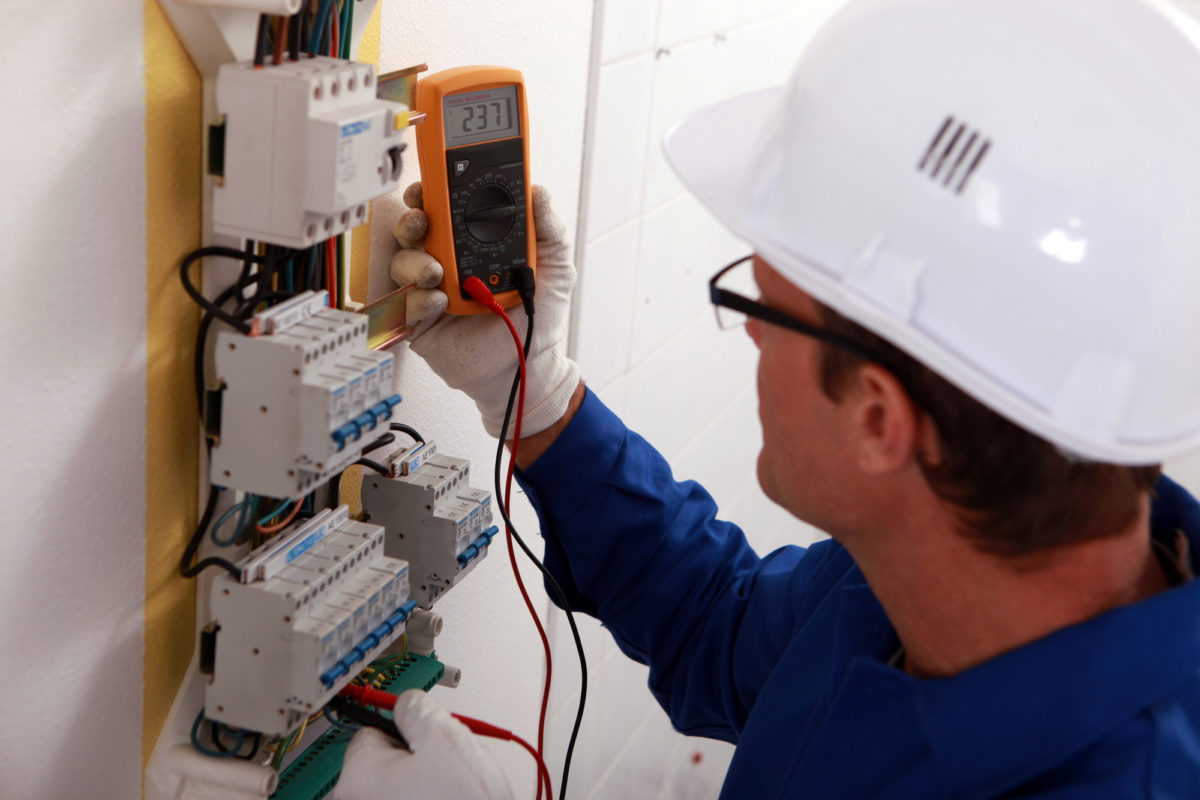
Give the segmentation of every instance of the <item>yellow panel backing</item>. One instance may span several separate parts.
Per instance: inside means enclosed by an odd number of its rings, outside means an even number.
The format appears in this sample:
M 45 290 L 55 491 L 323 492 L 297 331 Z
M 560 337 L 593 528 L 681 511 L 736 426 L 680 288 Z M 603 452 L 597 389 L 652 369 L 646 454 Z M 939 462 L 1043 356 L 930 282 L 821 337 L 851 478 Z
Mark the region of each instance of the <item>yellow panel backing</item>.
M 145 639 L 142 749 L 144 770 L 190 660 L 194 636 L 194 582 L 180 578 L 176 567 L 197 518 L 198 430 L 192 376 L 192 350 L 200 314 L 181 289 L 177 268 L 183 256 L 201 243 L 201 79 L 155 0 L 143 0 L 146 106 L 147 362 Z

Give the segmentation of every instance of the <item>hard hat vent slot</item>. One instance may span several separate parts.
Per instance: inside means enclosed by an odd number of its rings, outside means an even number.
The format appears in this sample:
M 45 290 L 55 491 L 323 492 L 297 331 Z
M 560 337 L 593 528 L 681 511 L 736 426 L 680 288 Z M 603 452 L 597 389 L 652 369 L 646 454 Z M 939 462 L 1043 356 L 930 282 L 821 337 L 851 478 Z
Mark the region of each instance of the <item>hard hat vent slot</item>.
M 971 130 L 965 122 L 958 121 L 951 115 L 946 118 L 932 139 L 918 166 L 918 171 L 941 183 L 943 187 L 950 188 L 958 178 L 953 190 L 957 194 L 961 194 L 991 148 L 991 141 L 976 130 Z

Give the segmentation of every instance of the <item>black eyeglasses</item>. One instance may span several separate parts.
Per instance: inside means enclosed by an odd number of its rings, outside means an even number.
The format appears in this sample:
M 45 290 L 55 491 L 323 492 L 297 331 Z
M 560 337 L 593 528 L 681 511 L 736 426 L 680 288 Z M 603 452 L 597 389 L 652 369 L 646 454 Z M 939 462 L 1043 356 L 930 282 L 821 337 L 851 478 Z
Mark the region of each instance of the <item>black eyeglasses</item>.
M 745 296 L 740 291 L 754 290 L 753 274 L 743 267 L 753 260 L 754 255 L 747 255 L 720 269 L 709 281 L 710 300 L 714 304 L 718 326 L 724 330 L 742 326 L 748 316 L 809 336 L 818 340 L 847 350 L 866 360 L 892 371 L 886 360 L 876 353 L 856 342 L 839 334 L 818 327 Z

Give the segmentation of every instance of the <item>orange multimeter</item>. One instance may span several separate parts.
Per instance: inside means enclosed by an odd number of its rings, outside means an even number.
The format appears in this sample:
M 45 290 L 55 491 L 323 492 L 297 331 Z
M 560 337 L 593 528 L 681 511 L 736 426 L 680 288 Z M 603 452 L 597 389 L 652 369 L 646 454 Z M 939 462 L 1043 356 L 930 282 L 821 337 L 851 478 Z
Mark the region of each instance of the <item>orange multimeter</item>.
M 470 66 L 447 69 L 418 80 L 415 107 L 427 117 L 416 130 L 424 209 L 430 221 L 425 248 L 446 270 L 440 287 L 449 297 L 448 313 L 462 315 L 481 313 L 487 310 L 462 290 L 462 283 L 472 276 L 480 278 L 503 308 L 519 304 L 514 269 L 523 266 L 535 267 L 536 243 L 532 211 L 526 98 L 522 74 L 516 69 L 486 66 Z

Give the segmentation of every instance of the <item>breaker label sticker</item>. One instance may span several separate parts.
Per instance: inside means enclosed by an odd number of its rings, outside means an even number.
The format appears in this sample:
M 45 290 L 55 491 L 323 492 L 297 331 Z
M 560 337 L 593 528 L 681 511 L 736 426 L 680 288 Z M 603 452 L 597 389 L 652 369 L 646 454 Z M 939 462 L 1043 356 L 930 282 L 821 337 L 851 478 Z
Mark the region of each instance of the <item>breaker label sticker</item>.
M 372 402 L 376 401 L 382 397 L 379 376 L 379 371 L 377 367 L 371 366 L 366 369 L 366 391 L 368 399 Z
M 290 563 L 308 550 L 325 536 L 327 527 L 323 525 L 315 531 L 307 536 L 288 551 L 286 559 L 286 563 Z
M 330 417 L 332 426 L 338 427 L 344 424 L 348 421 L 349 417 L 347 409 L 348 399 L 348 385 L 342 385 L 332 392 Z
M 340 126 L 340 142 L 338 148 L 338 174 L 340 183 L 348 183 L 354 180 L 357 173 L 356 158 L 354 147 L 354 137 L 359 136 L 372 128 L 372 121 L 368 119 Z M 344 199 L 339 199 L 340 204 L 345 205 Z
M 354 180 L 357 173 L 355 156 L 354 139 L 344 138 L 338 145 L 338 180 L 342 183 L 348 183 Z M 338 199 L 339 205 L 346 205 L 344 196 L 342 192 L 338 192 Z
M 473 538 L 470 523 L 470 516 L 468 515 L 458 521 L 456 535 L 456 553 L 460 553 L 473 542 Z
M 362 377 L 356 377 L 351 379 L 349 384 L 350 390 L 350 402 L 354 408 L 360 408 L 364 406 L 365 402 L 365 395 L 364 382 Z

